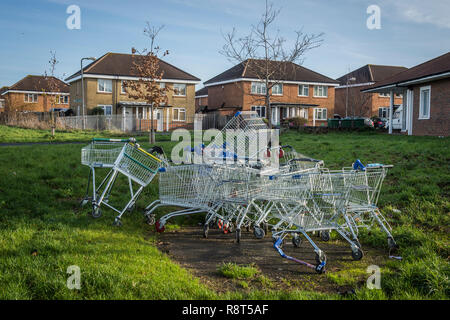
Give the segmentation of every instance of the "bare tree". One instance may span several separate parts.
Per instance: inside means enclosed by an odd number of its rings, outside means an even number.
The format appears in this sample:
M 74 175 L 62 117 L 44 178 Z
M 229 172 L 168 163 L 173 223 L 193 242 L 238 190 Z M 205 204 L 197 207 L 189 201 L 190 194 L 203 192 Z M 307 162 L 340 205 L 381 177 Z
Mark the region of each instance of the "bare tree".
M 44 77 L 45 83 L 42 88 L 42 92 L 44 92 L 44 95 L 48 100 L 50 104 L 50 120 L 51 134 L 53 138 L 55 134 L 56 120 L 54 110 L 60 96 L 54 93 L 61 91 L 60 85 L 60 81 L 55 77 L 56 66 L 59 62 L 56 57 L 56 53 L 54 51 L 50 51 L 49 67 L 49 71 L 44 71 Z
M 150 49 L 144 49 L 140 52 L 134 48 L 132 48 L 133 60 L 133 68 L 132 72 L 140 78 L 136 81 L 124 81 L 124 86 L 127 93 L 131 98 L 138 100 L 143 100 L 150 105 L 150 125 L 151 127 L 149 140 L 151 144 L 155 143 L 155 137 L 153 119 L 153 107 L 158 106 L 163 103 L 167 103 L 167 87 L 161 87 L 160 82 L 163 77 L 164 72 L 160 70 L 158 54 L 160 54 L 160 49 L 156 44 L 156 39 L 159 33 L 163 28 L 163 25 L 157 27 L 151 25 L 147 20 L 144 30 L 144 34 L 150 39 Z M 162 57 L 170 53 L 167 50 L 162 53 Z
M 267 0 L 265 1 L 265 10 L 261 18 L 257 24 L 252 26 L 249 34 L 242 37 L 238 37 L 235 28 L 230 32 L 224 35 L 225 44 L 220 52 L 223 55 L 232 63 L 242 63 L 247 70 L 251 70 L 261 82 L 265 84 L 264 102 L 268 111 L 267 114 L 269 122 L 269 126 L 272 127 L 270 103 L 272 94 L 272 88 L 284 79 L 288 72 L 293 72 L 294 65 L 291 63 L 302 64 L 304 54 L 311 49 L 319 47 L 322 43 L 323 33 L 315 34 L 305 34 L 301 29 L 296 31 L 293 43 L 290 49 L 286 48 L 286 39 L 279 34 L 279 30 L 272 32 L 273 24 L 280 13 L 280 9 L 275 9 L 272 4 L 268 4 Z
M 355 87 L 353 88 L 349 88 L 348 93 L 348 102 L 349 114 L 353 119 L 355 116 L 364 117 L 372 117 L 371 102 L 371 94 L 361 92 L 362 87 Z M 347 93 L 344 93 L 336 96 L 339 96 L 336 100 L 336 106 L 340 106 L 343 110 L 345 108 L 347 96 Z

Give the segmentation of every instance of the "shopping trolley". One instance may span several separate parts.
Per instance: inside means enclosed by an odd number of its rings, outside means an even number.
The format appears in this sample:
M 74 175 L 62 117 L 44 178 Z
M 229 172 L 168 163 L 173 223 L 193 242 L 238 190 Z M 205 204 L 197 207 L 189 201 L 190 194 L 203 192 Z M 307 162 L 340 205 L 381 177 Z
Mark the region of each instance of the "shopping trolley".
M 162 160 L 142 149 L 139 145 L 134 142 L 129 142 L 124 145 L 112 167 L 112 172 L 101 195 L 98 200 L 94 205 L 94 210 L 99 211 L 102 204 L 120 214 L 114 220 L 114 225 L 121 226 L 121 218 L 125 211 L 134 206 L 137 199 L 144 187 L 148 185 L 153 179 L 162 165 L 163 164 Z M 118 209 L 111 205 L 110 201 L 106 202 L 104 197 L 108 194 L 110 194 L 117 176 L 120 173 L 128 178 L 130 191 L 130 199 L 123 209 Z M 138 185 L 137 191 L 134 191 L 133 182 Z
M 81 149 L 81 164 L 85 165 L 89 167 L 89 174 L 85 197 L 84 197 L 79 206 L 84 206 L 89 202 L 93 204 L 92 216 L 96 218 L 100 217 L 102 211 L 94 209 L 99 196 L 99 192 L 108 180 L 110 177 L 113 171 L 112 169 L 116 160 L 126 143 L 135 142 L 135 138 L 122 139 L 93 138 L 90 144 Z M 105 168 L 110 170 L 100 184 L 96 185 L 96 169 L 100 168 Z M 107 202 L 109 198 L 109 193 L 105 195 L 104 201 Z M 92 196 L 89 195 L 91 182 L 92 184 Z

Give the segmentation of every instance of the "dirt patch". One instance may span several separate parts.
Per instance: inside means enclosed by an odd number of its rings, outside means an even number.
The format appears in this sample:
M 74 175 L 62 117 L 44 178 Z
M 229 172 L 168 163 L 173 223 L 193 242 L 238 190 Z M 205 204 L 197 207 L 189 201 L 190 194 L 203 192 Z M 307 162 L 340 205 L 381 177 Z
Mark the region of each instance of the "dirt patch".
M 317 237 L 313 237 L 314 241 L 327 254 L 326 274 L 319 275 L 312 269 L 281 257 L 273 247 L 271 236 L 267 236 L 263 239 L 256 239 L 251 232 L 242 231 L 241 243 L 236 243 L 234 234 L 225 234 L 217 229 L 210 229 L 208 239 L 204 239 L 200 227 L 185 227 L 179 230 L 164 232 L 158 236 L 157 244 L 158 248 L 172 259 L 201 279 L 207 285 L 218 292 L 256 288 L 261 289 L 298 289 L 334 293 L 344 293 L 353 289 L 357 286 L 363 285 L 368 276 L 364 274 L 368 265 L 375 264 L 380 266 L 384 265 L 387 253 L 382 250 L 364 248 L 365 257 L 360 261 L 354 261 L 351 256 L 350 246 L 346 242 L 340 241 L 333 241 L 323 242 Z M 218 273 L 217 268 L 224 262 L 232 262 L 238 265 L 248 265 L 253 263 L 260 271 L 260 276 L 246 282 L 249 286 L 244 288 L 239 280 L 226 278 Z M 299 248 L 295 248 L 288 237 L 282 247 L 286 254 L 315 265 L 315 254 L 310 244 L 304 238 Z M 327 273 L 342 274 L 347 269 L 357 271 L 356 275 L 349 275 L 349 277 L 358 277 L 358 279 L 352 279 L 352 285 L 338 284 L 329 277 Z M 261 275 L 268 280 L 261 279 Z

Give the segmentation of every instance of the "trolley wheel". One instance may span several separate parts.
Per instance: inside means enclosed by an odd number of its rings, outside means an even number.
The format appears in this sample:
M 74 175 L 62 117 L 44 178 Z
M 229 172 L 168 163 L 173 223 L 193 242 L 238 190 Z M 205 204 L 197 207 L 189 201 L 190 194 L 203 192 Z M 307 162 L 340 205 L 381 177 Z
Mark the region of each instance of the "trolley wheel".
M 389 249 L 394 250 L 399 248 L 398 244 L 395 241 L 392 237 L 389 237 L 387 238 Z
M 203 226 L 203 237 L 206 238 L 208 237 L 209 228 L 209 224 L 207 223 L 206 222 Z
M 146 223 L 149 225 L 154 225 L 156 221 L 156 218 L 154 214 L 149 214 L 151 215 L 146 215 Z
M 163 224 L 161 227 L 160 221 L 157 221 L 155 224 L 155 228 L 157 232 L 161 233 L 165 231 L 165 227 Z
M 299 247 L 300 247 L 302 240 L 300 236 L 296 234 L 295 234 L 293 238 L 292 237 L 292 242 L 294 246 L 298 248 Z
M 352 251 L 352 258 L 356 261 L 358 261 L 362 259 L 364 255 L 362 250 L 358 248 L 353 250 Z
M 85 198 L 81 200 L 80 203 L 80 207 L 84 207 L 89 201 L 89 199 L 87 198 Z
M 92 217 L 96 219 L 102 216 L 102 212 L 100 208 L 98 207 L 94 207 L 92 211 Z
M 325 262 L 326 264 L 327 258 L 324 252 L 322 251 L 321 250 L 319 254 L 316 253 L 315 260 L 316 258 L 316 262 L 319 266 L 322 262 Z
M 317 265 L 316 265 L 315 269 L 316 273 L 321 274 L 323 274 L 325 271 L 325 265 L 319 264 Z
M 263 229 L 259 227 L 255 226 L 254 229 L 254 236 L 258 239 L 263 239 L 265 235 L 265 233 L 264 229 Z
M 216 224 L 215 225 L 215 220 L 214 222 L 213 220 L 209 222 L 209 228 L 214 228 Z
M 236 242 L 239 243 L 240 243 L 241 235 L 241 229 L 236 229 L 236 237 L 235 235 L 236 239 Z
M 323 242 L 324 241 L 326 242 L 330 240 L 330 232 L 328 231 L 321 231 L 320 235 Z
M 120 218 L 116 217 L 113 223 L 114 226 L 120 227 L 122 226 L 122 222 L 121 222 Z
M 250 232 L 250 225 L 247 225 L 246 227 L 246 231 L 249 232 Z

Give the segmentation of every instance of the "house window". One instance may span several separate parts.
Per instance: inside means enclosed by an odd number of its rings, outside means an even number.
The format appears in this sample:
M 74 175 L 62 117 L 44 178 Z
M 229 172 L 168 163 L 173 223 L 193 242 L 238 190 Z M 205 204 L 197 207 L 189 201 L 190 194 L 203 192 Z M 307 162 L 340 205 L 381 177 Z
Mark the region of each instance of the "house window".
M 379 93 L 379 96 L 382 97 L 390 97 L 390 94 L 388 93 Z
M 251 106 L 251 110 L 254 111 L 256 111 L 259 117 L 265 118 L 266 116 L 266 107 L 264 106 Z
M 328 86 L 314 86 L 314 97 L 327 97 L 328 92 L 327 87 Z
M 186 119 L 186 112 L 185 108 L 174 108 L 173 111 L 173 120 L 176 121 L 185 121 Z
M 309 86 L 307 85 L 299 85 L 298 91 L 298 95 L 301 96 L 307 96 L 305 97 L 309 96 Z
M 31 103 L 37 103 L 38 101 L 38 94 L 25 94 L 24 98 L 24 102 Z
M 272 88 L 272 94 L 275 95 L 283 95 L 283 84 L 275 84 Z
M 315 108 L 314 111 L 315 115 L 315 119 L 318 120 L 327 120 L 327 109 L 325 108 Z
M 419 115 L 419 119 L 430 119 L 430 102 L 431 90 L 431 86 L 420 87 L 420 100 Z
M 397 98 L 401 98 L 404 96 L 401 94 L 395 94 L 395 97 Z
M 266 87 L 264 83 L 258 82 L 252 82 L 251 85 L 251 93 L 254 94 L 266 94 Z
M 112 105 L 98 105 L 98 107 L 102 108 L 104 112 L 104 115 L 112 115 Z
M 124 85 L 124 82 L 122 79 L 121 84 L 121 94 L 126 94 L 126 92 L 127 94 L 126 89 Z
M 378 111 L 378 116 L 381 118 L 387 118 L 388 116 L 388 112 L 389 108 L 385 107 L 380 107 Z
M 174 95 L 177 96 L 186 96 L 186 84 L 181 84 L 175 83 L 174 86 Z M 164 85 L 165 87 L 165 84 Z
M 68 104 L 68 96 L 58 95 L 56 98 L 56 103 L 59 104 Z
M 104 79 L 98 79 L 98 92 L 112 93 L 112 80 Z

